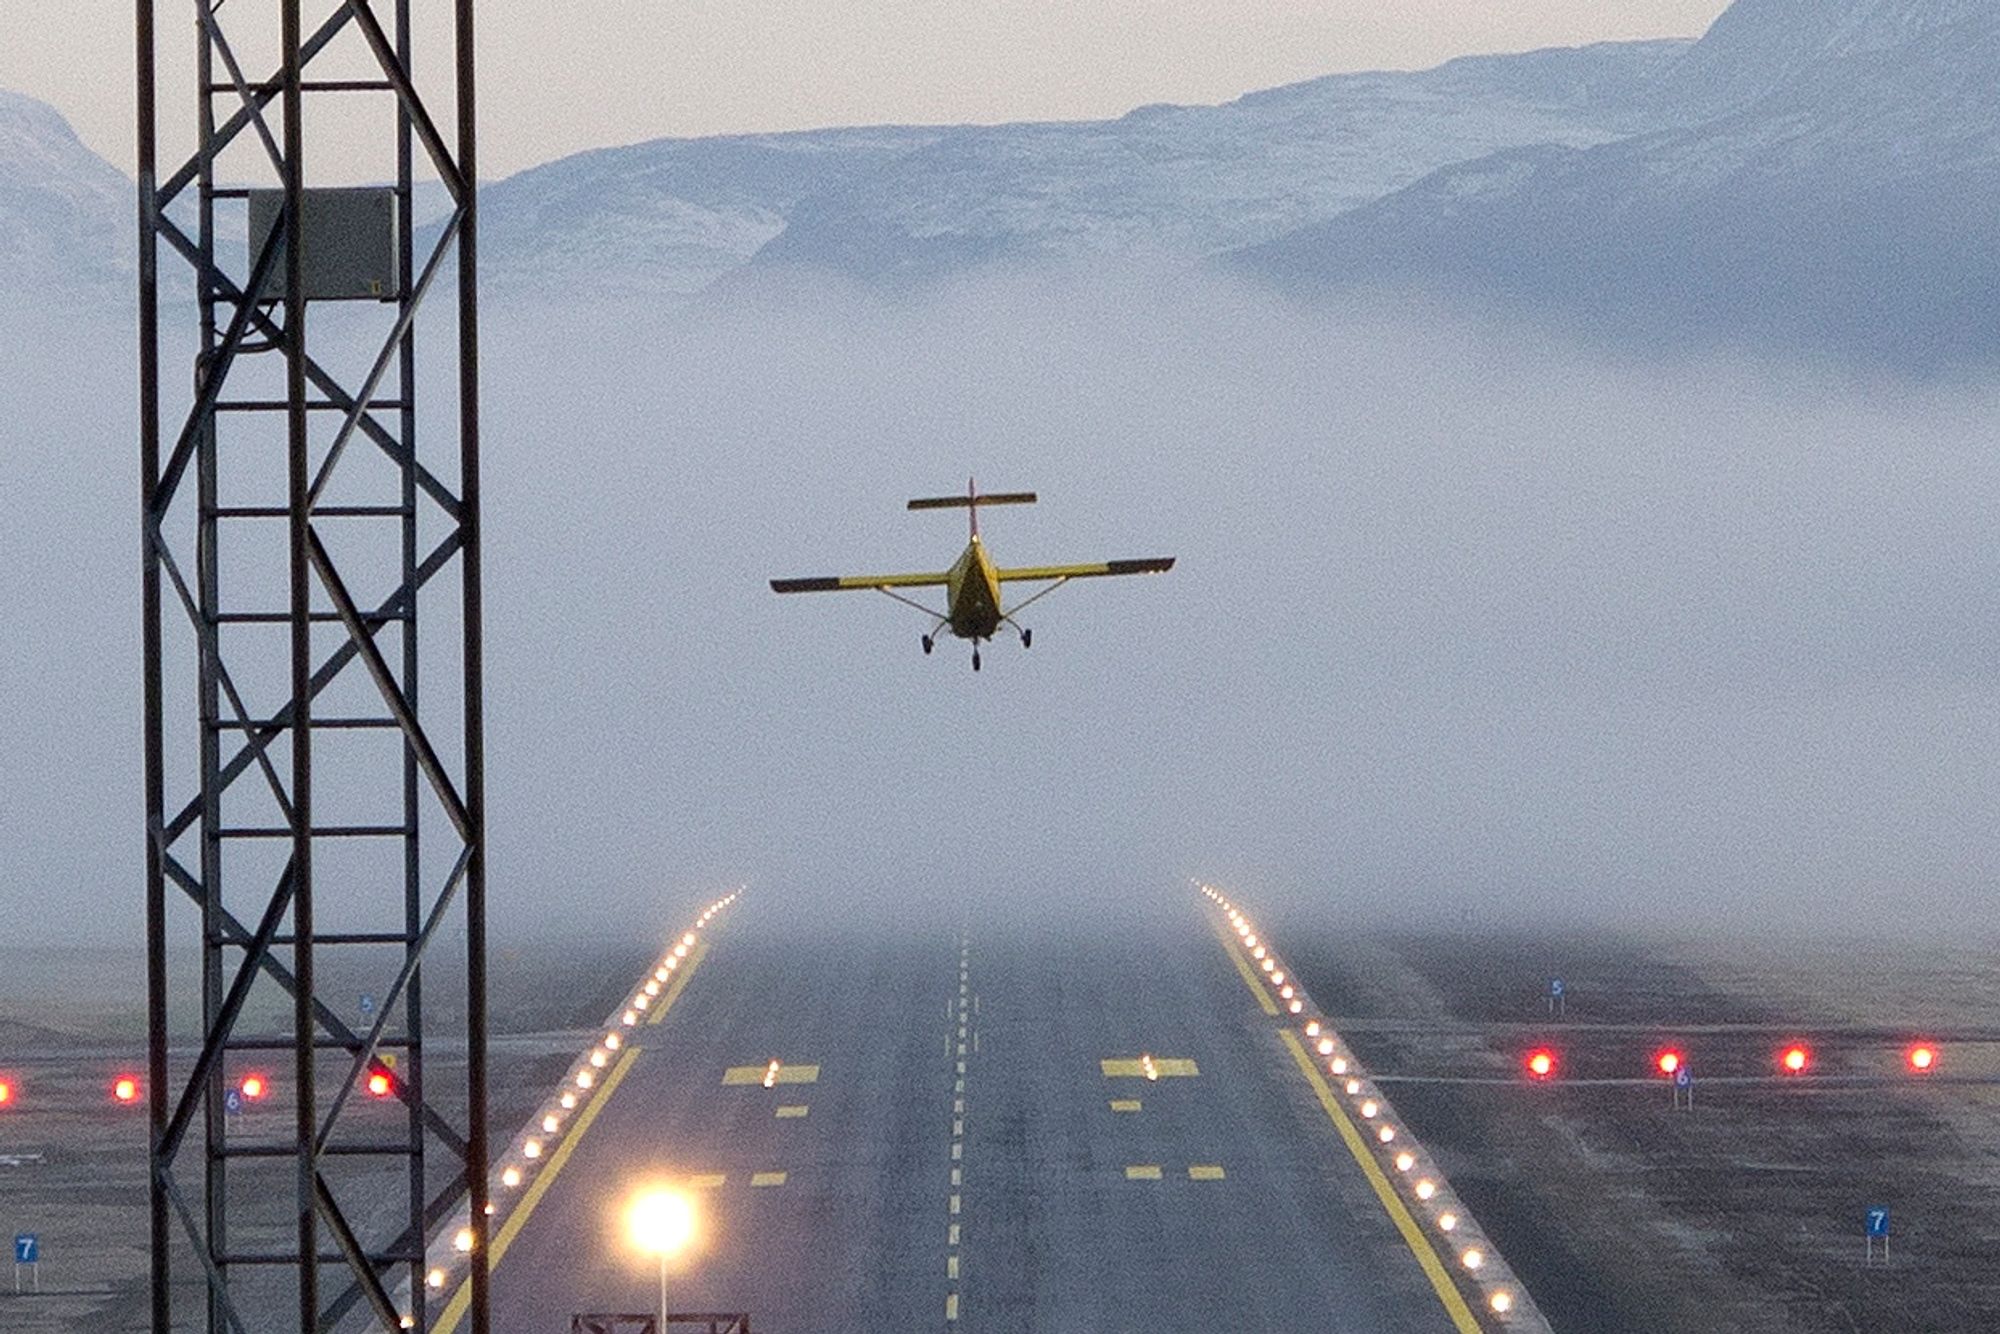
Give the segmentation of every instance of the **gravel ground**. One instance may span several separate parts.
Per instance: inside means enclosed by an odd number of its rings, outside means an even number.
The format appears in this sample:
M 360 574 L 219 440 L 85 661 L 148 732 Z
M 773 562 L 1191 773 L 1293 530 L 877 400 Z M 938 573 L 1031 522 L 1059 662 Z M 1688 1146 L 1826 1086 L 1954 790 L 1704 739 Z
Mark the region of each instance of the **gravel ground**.
M 1445 1168 L 1559 1331 L 1972 1331 L 2000 1329 L 2000 1287 L 1990 1279 L 2000 1222 L 2000 1088 L 1946 1082 L 1942 1075 L 2000 1076 L 2000 985 L 2000 971 L 1977 950 L 1865 942 L 1785 946 L 1413 932 L 1336 940 L 1298 913 L 1269 932 L 1357 1050 L 1378 1072 L 1416 1077 L 1389 1090 L 1417 1133 L 1445 1158 Z M 1670 1043 L 1689 1053 L 1698 1080 L 1695 1110 L 1675 1112 L 1664 1079 L 1619 1086 L 1579 1081 L 1649 1075 L 1653 1053 Z M 1893 1263 L 1864 1266 L 1863 1214 L 1877 1203 L 1893 1208 Z M 1905 1073 L 1903 1035 L 1947 1037 L 1934 1080 Z M 1777 1078 L 1773 1055 L 1793 1037 L 1810 1043 L 1819 1080 Z M 1534 1085 L 1518 1075 L 1525 1052 L 1545 1043 L 1560 1054 L 1562 1078 Z M 1569 995 L 1562 1020 L 1547 1015 L 1549 977 L 1562 976 Z M 1860 1087 L 1832 1083 L 1827 1075 L 1871 1078 Z
M 52 952 L 0 949 L 0 1077 L 13 1085 L 15 1096 L 0 1112 L 0 1234 L 37 1233 L 42 1246 L 41 1293 L 14 1294 L 11 1275 L 0 1273 L 0 1330 L 10 1334 L 136 1331 L 147 1328 L 146 1114 L 143 1106 L 118 1106 L 108 1094 L 114 1077 L 144 1071 L 143 959 L 129 951 Z M 556 942 L 495 951 L 492 966 L 491 1122 L 495 1147 L 505 1144 L 559 1079 L 607 1012 L 653 959 L 651 948 Z M 290 1169 L 256 1174 L 256 1165 L 237 1165 L 238 1179 L 269 1200 L 268 1216 L 242 1216 L 232 1223 L 232 1245 L 287 1244 Z M 400 1199 L 396 1165 L 362 1172 L 348 1159 L 341 1164 L 340 1195 L 349 1212 L 365 1217 L 378 1184 L 384 1199 Z M 176 1261 L 176 1326 L 198 1327 L 203 1291 L 191 1250 Z M 276 1094 L 270 1104 L 250 1108 L 234 1125 L 241 1137 L 283 1136 L 290 1128 L 291 1104 Z M 428 1078 L 447 1090 L 462 1087 L 462 1048 L 440 1038 L 431 1047 Z M 441 1003 L 451 981 L 434 968 L 428 1022 L 433 1035 L 451 1034 L 463 1017 Z M 351 1131 L 393 1135 L 402 1123 L 392 1108 L 359 1105 Z M 260 995 L 247 1010 L 246 1025 L 277 1028 L 287 1014 L 281 993 Z M 357 997 L 371 979 L 342 977 L 336 951 L 322 976 L 323 995 Z M 199 1147 L 181 1171 L 184 1188 L 197 1209 L 200 1198 Z M 281 1089 L 288 1057 L 263 1062 Z M 323 1084 L 345 1073 L 328 1064 Z

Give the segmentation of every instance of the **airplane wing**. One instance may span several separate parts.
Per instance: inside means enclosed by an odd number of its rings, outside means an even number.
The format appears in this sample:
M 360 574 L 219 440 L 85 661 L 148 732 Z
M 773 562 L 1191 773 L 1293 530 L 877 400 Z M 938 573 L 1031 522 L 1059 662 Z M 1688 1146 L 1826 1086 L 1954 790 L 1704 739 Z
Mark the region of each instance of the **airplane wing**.
M 996 572 L 1000 581 L 1042 581 L 1104 576 L 1164 573 L 1174 567 L 1175 557 L 1119 560 L 1088 564 L 1001 569 Z
M 909 573 L 903 574 L 783 579 L 770 580 L 772 589 L 779 593 L 800 593 L 805 592 L 943 586 L 949 582 L 946 573 Z

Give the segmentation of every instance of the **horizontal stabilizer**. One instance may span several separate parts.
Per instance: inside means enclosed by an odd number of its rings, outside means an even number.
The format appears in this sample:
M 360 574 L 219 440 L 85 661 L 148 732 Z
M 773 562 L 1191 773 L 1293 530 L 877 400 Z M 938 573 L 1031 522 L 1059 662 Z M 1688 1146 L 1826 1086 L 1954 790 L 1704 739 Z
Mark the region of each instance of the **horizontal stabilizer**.
M 982 507 L 991 505 L 1036 503 L 1038 497 L 1032 492 L 1016 492 L 953 496 L 913 499 L 908 502 L 907 508 L 912 511 L 933 509 Z

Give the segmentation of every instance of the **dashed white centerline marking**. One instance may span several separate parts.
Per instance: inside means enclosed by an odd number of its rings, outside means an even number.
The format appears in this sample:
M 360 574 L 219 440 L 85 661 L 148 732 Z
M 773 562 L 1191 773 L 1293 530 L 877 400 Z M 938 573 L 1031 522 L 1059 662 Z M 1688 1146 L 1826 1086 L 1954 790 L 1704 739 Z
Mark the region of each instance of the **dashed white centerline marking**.
M 969 941 L 961 936 L 958 998 L 956 1012 L 947 1002 L 946 1056 L 955 1058 L 950 1152 L 951 1166 L 949 1179 L 948 1214 L 954 1221 L 961 1214 L 963 1178 L 962 1160 L 964 1147 L 966 1063 L 968 1047 Z M 955 1221 L 949 1223 L 947 1237 L 946 1278 L 950 1285 L 945 1298 L 945 1321 L 952 1324 L 958 1321 L 961 1296 L 957 1286 L 960 1278 L 960 1224 Z M 971 1035 L 972 1050 L 977 1051 L 977 1033 Z M 954 1054 L 954 1038 L 949 1029 L 954 1023 L 956 1028 Z M 976 998 L 969 1003 L 976 1008 Z

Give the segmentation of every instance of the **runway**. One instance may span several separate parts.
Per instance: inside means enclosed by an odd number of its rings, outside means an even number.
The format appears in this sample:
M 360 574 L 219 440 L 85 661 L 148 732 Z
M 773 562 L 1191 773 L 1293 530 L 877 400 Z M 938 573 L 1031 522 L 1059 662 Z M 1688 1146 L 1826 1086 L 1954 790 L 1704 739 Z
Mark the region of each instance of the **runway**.
M 715 926 L 657 1022 L 638 1027 L 618 1083 L 542 1174 L 532 1208 L 515 1209 L 495 1238 L 494 1311 L 498 1330 L 557 1334 L 579 1313 L 648 1312 L 658 1305 L 658 1266 L 632 1252 L 622 1233 L 622 1207 L 643 1183 L 668 1180 L 696 1195 L 704 1219 L 698 1251 L 669 1272 L 674 1311 L 747 1311 L 758 1334 L 864 1330 L 1083 1331 L 1431 1331 L 1480 1327 L 1454 1318 L 1339 1138 L 1286 1044 L 1197 907 L 1169 901 L 1122 923 L 923 932 L 890 922 L 829 932 L 788 921 L 779 894 L 748 897 Z

